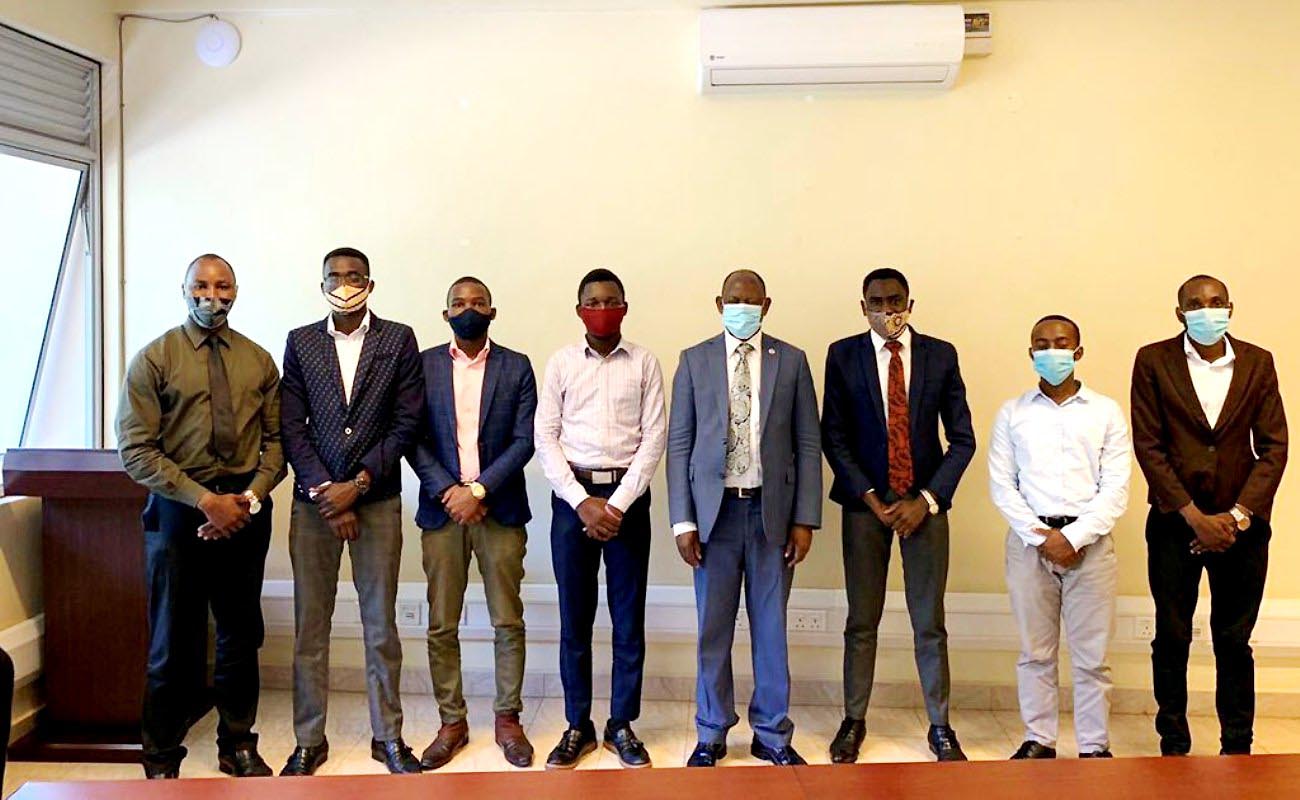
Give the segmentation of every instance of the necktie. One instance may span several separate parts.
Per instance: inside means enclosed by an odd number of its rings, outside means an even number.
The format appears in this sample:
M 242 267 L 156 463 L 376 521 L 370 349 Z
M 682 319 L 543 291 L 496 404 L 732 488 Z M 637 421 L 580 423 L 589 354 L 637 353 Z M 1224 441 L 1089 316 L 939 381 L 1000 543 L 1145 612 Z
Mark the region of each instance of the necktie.
M 214 334 L 208 337 L 209 356 L 208 365 L 211 413 L 213 430 L 212 437 L 212 451 L 223 460 L 232 457 L 235 451 L 236 437 L 234 414 L 229 382 L 225 366 L 221 357 L 219 336 Z
M 891 354 L 888 370 L 888 413 L 887 428 L 889 464 L 888 477 L 890 489 L 899 497 L 906 495 L 911 488 L 914 479 L 912 454 L 910 444 L 910 424 L 907 391 L 905 383 L 903 363 L 900 354 L 902 343 L 892 339 L 884 344 Z
M 752 391 L 748 359 L 748 355 L 753 349 L 752 345 L 743 341 L 736 349 L 737 361 L 733 371 L 733 379 L 730 394 L 730 424 L 728 430 L 726 456 L 726 467 L 729 475 L 736 476 L 748 472 L 752 462 L 750 435 L 750 418 L 752 402 Z

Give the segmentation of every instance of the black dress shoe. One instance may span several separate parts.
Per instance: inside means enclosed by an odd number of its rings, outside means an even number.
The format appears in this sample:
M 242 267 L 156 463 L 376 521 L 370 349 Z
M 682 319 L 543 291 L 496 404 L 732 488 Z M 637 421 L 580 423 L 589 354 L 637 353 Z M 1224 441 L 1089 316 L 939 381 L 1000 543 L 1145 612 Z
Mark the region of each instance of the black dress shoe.
M 320 745 L 307 747 L 297 746 L 293 751 L 280 773 L 281 776 L 311 776 L 328 760 L 329 746 L 328 741 L 323 739 Z
M 145 763 L 143 766 L 146 778 L 150 780 L 173 779 L 179 779 L 179 764 L 153 764 Z
M 931 725 L 927 737 L 930 749 L 940 762 L 966 761 L 967 757 L 962 750 L 954 730 L 949 725 L 939 726 Z
M 273 775 L 273 771 L 258 752 L 255 745 L 247 744 L 218 754 L 218 767 L 221 772 L 237 778 L 248 777 L 269 777 Z
M 617 754 L 622 766 L 628 768 L 642 768 L 651 766 L 651 758 L 643 743 L 635 735 L 629 723 L 624 723 L 615 727 L 607 725 L 603 735 L 605 749 Z
M 1058 756 L 1055 748 L 1048 747 L 1036 741 L 1030 740 L 1026 740 L 1010 758 L 1010 760 L 1047 759 L 1054 759 Z
M 563 733 L 559 742 L 549 755 L 546 764 L 546 769 L 572 769 L 576 767 L 582 758 L 594 751 L 597 745 L 594 729 L 589 723 L 585 726 L 577 728 L 571 727 Z
M 727 756 L 726 744 L 721 742 L 717 743 L 710 743 L 698 742 L 687 762 L 686 767 L 715 767 L 718 762 Z
M 1114 757 L 1109 748 L 1091 752 L 1083 752 L 1079 753 L 1079 758 L 1083 759 L 1098 758 L 1108 759 Z
M 778 766 L 790 766 L 807 765 L 806 761 L 789 745 L 782 747 L 768 747 L 755 738 L 751 744 L 751 754 L 755 757 Z
M 417 774 L 421 772 L 421 766 L 419 760 L 415 757 L 411 748 L 410 749 L 400 737 L 392 740 L 384 741 L 372 739 L 371 748 L 372 759 L 384 764 L 391 774 Z
M 1241 747 L 1237 746 L 1231 747 L 1225 745 L 1221 747 L 1219 755 L 1224 756 L 1247 756 L 1251 755 L 1251 749 L 1249 746 Z
M 830 746 L 830 756 L 832 763 L 843 764 L 855 763 L 859 757 L 860 749 L 865 737 L 865 721 L 846 718 L 842 723 Z

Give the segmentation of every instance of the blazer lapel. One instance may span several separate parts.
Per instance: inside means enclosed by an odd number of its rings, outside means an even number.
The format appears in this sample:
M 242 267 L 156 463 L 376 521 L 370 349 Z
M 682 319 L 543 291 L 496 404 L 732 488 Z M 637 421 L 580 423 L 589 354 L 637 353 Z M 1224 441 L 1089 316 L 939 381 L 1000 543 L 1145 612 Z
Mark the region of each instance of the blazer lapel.
M 910 357 L 911 361 L 908 385 L 909 426 L 911 433 L 915 433 L 920 413 L 920 408 L 929 352 L 928 345 L 922 336 L 914 330 L 912 332 Z
M 1249 378 L 1249 373 L 1254 367 L 1254 362 L 1248 354 L 1238 344 L 1234 344 L 1234 358 L 1233 373 L 1225 400 L 1213 430 L 1217 431 L 1222 428 L 1225 424 L 1241 405 L 1245 388 Z
M 435 372 L 434 377 L 441 401 L 436 411 L 441 417 L 454 442 L 457 436 L 456 405 L 454 386 L 454 368 L 449 349 L 444 347 L 438 351 L 434 365 Z
M 760 443 L 767 426 L 767 422 L 773 403 L 773 398 L 780 365 L 780 349 L 774 346 L 766 336 L 762 336 L 760 357 L 762 361 L 762 368 L 760 392 L 760 415 L 759 438 Z
M 862 335 L 862 342 L 859 352 L 861 369 L 863 373 L 868 395 L 866 401 L 875 414 L 875 417 L 881 431 L 886 430 L 886 417 L 883 402 L 882 388 L 880 384 L 876 351 L 873 339 L 869 332 Z
M 1181 336 L 1171 341 L 1168 353 L 1172 381 L 1181 398 L 1191 412 L 1193 417 L 1206 429 L 1211 429 L 1191 379 L 1190 369 Z M 1234 370 L 1234 385 L 1236 381 L 1236 370 Z
M 729 401 L 730 397 L 729 364 L 729 355 L 726 351 L 725 336 L 720 334 L 710 341 L 707 352 L 710 363 L 710 370 L 720 382 L 720 389 L 716 392 L 716 396 L 724 431 L 729 429 L 730 422 Z
M 340 362 L 333 338 L 329 334 L 327 322 L 322 322 L 319 327 L 319 345 L 325 353 L 325 359 L 330 368 L 330 374 L 332 378 L 336 398 L 339 404 L 340 415 L 346 417 L 348 405 L 348 399 L 344 393 Z
M 372 314 L 370 327 L 364 337 L 356 373 L 353 383 L 351 396 L 349 400 L 349 408 L 362 391 L 381 336 L 381 321 Z
M 485 371 L 480 402 L 479 419 L 480 440 L 481 442 L 481 433 L 486 423 L 496 387 L 499 381 L 501 369 L 501 363 L 498 354 L 489 349 L 484 367 Z

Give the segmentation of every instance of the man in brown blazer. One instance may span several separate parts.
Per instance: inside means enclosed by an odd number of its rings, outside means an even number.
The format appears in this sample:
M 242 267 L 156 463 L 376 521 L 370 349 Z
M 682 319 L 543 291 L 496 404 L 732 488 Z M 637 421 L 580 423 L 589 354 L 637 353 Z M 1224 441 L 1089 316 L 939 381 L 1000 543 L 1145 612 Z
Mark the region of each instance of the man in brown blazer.
M 1248 754 L 1252 745 L 1254 708 L 1254 664 L 1249 640 L 1258 616 L 1266 575 L 1271 508 L 1287 459 L 1287 427 L 1273 359 L 1270 352 L 1225 334 L 1233 310 L 1227 287 L 1217 279 L 1199 274 L 1179 287 L 1177 315 L 1186 332 L 1180 336 L 1143 347 L 1136 356 L 1131 397 L 1134 452 L 1149 485 L 1150 511 L 1146 527 L 1149 581 L 1156 607 L 1156 630 L 1151 649 L 1158 712 L 1155 721 L 1163 755 L 1186 755 L 1192 746 L 1187 719 L 1186 670 L 1202 569 L 1208 572 L 1212 595 L 1210 623 L 1217 669 L 1216 706 L 1221 726 L 1221 754 Z

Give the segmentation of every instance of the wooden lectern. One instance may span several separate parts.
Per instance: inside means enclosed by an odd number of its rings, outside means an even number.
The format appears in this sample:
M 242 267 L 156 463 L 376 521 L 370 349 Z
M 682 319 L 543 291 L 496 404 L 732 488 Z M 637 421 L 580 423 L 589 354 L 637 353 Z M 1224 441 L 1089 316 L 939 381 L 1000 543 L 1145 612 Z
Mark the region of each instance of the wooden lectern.
M 140 760 L 140 723 L 147 651 L 147 608 L 141 514 L 147 492 L 125 474 L 116 450 L 9 449 L 4 456 L 3 475 L 6 494 L 42 497 L 42 554 L 45 627 L 44 632 L 43 679 L 46 705 L 38 716 L 36 730 L 10 748 L 12 760 L 134 762 Z

